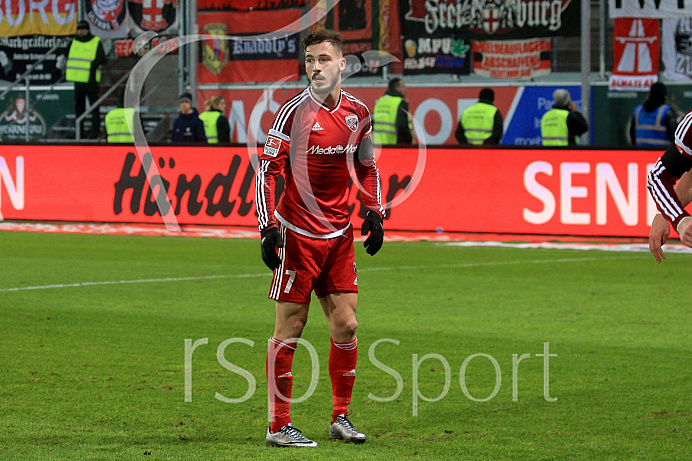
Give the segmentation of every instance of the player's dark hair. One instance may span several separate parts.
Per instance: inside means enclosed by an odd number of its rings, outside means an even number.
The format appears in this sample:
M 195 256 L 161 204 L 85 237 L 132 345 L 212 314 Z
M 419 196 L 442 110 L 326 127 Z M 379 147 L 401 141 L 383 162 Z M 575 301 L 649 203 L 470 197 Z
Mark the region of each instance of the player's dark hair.
M 395 77 L 390 80 L 388 84 L 388 90 L 395 90 L 399 83 L 403 81 L 403 79 L 398 77 Z
M 308 34 L 302 41 L 303 51 L 309 46 L 319 44 L 325 42 L 329 42 L 343 55 L 343 38 L 341 33 L 337 31 L 326 29 L 320 29 Z

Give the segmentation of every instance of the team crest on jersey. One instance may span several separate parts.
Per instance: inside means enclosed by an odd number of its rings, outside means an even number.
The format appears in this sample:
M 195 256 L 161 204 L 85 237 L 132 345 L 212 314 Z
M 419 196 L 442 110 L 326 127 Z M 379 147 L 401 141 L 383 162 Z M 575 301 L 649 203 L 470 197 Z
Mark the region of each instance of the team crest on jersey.
M 264 148 L 264 154 L 268 155 L 272 157 L 277 157 L 282 142 L 280 138 L 273 136 L 268 136 L 265 143 Z
M 356 131 L 358 127 L 358 119 L 357 115 L 352 115 L 345 116 L 345 120 L 347 125 L 352 132 L 356 132 Z

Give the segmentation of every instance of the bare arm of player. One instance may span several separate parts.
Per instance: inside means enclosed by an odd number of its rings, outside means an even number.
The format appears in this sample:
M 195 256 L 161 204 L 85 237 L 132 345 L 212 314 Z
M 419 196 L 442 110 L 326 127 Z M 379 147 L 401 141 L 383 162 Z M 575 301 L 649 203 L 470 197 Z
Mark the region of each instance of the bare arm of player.
M 651 229 L 649 237 L 649 249 L 659 264 L 665 256 L 662 246 L 665 244 L 670 233 L 670 223 L 662 214 L 658 213 L 654 218 L 651 225 Z M 674 190 L 678 197 L 682 206 L 687 206 L 692 200 L 692 175 L 688 170 L 675 185 Z M 681 232 L 684 222 L 687 230 L 690 221 L 689 217 L 682 219 L 679 224 Z

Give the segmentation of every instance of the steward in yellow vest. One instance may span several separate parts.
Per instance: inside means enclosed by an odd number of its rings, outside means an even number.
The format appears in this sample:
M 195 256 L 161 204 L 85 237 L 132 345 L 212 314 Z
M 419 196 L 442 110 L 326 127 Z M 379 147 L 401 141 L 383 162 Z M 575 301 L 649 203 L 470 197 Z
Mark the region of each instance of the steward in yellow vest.
M 410 117 L 408 101 L 404 97 L 406 92 L 406 88 L 402 79 L 398 77 L 390 80 L 388 89 L 383 97 L 378 99 L 373 109 L 373 125 L 374 141 L 376 145 L 412 144 L 414 142 L 412 122 Z
M 541 120 L 541 129 L 542 145 L 547 146 L 570 146 L 577 145 L 578 141 L 578 137 L 587 132 L 589 127 L 588 123 L 583 115 L 576 110 L 576 106 L 572 100 L 568 91 L 563 89 L 558 89 L 553 94 L 554 103 L 553 108 L 544 114 Z
M 134 141 L 133 135 L 134 117 L 134 108 L 115 108 L 108 112 L 105 118 L 105 124 L 107 135 L 107 141 L 110 143 L 133 143 Z
M 223 115 L 226 105 L 224 98 L 218 94 L 205 101 L 205 106 L 206 110 L 199 115 L 199 119 L 204 123 L 204 130 L 209 144 L 226 143 L 230 143 L 230 127 L 228 119 Z
M 97 100 L 99 95 L 99 83 L 101 79 L 101 67 L 106 61 L 106 55 L 100 39 L 90 34 L 89 24 L 85 21 L 79 21 L 77 25 L 77 31 L 69 49 L 66 70 L 66 80 L 74 82 L 75 119 L 79 118 L 85 111 L 87 99 L 92 106 Z M 100 131 L 100 116 L 98 108 L 91 112 L 92 127 L 88 135 L 89 138 L 97 138 Z
M 468 144 L 475 145 L 496 145 L 500 143 L 503 135 L 503 119 L 499 110 L 493 105 L 494 101 L 494 91 L 489 88 L 483 88 L 479 94 L 479 101 L 475 104 L 465 110 L 461 115 L 459 124 L 455 133 L 455 136 L 460 145 L 464 145 Z

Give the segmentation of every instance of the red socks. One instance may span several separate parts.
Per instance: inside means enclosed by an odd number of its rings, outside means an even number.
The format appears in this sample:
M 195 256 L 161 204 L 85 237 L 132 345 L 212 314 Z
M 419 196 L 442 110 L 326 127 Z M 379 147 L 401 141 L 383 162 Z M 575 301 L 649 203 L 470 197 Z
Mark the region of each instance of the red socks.
M 291 422 L 290 415 L 290 401 L 285 401 L 291 398 L 293 380 L 291 372 L 294 353 L 296 348 L 296 344 L 286 343 L 278 340 L 272 337 L 270 340 L 266 362 L 266 371 L 268 384 L 269 406 L 271 421 L 270 432 L 276 432 Z M 273 359 L 273 371 L 272 369 L 270 359 Z
M 291 422 L 290 415 L 290 402 L 285 400 L 291 399 L 293 379 L 291 372 L 294 353 L 296 349 L 295 343 L 286 343 L 271 337 L 269 345 L 266 362 L 266 368 L 271 422 L 270 430 L 273 434 Z M 348 413 L 348 406 L 351 400 L 353 386 L 355 381 L 357 357 L 357 337 L 346 343 L 336 343 L 331 339 L 331 345 L 328 366 L 332 386 L 333 404 L 332 423 L 336 421 L 338 415 Z M 270 368 L 273 359 L 273 370 Z
M 357 361 L 357 337 L 351 341 L 346 343 L 335 343 L 332 339 L 328 365 L 330 377 L 332 385 L 333 405 L 332 423 L 336 421 L 338 415 L 348 413 L 348 406 L 351 400 L 352 392 L 356 374 L 355 370 Z

